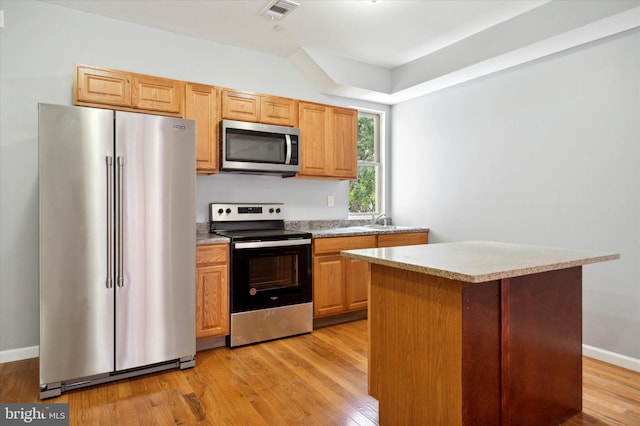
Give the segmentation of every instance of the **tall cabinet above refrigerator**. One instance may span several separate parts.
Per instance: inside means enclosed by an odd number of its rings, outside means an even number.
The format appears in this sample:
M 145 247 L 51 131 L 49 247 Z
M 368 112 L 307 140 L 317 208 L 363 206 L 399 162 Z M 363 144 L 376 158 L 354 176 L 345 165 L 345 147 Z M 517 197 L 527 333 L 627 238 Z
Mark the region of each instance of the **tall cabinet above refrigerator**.
M 67 390 L 175 367 L 187 368 L 195 365 L 195 124 L 192 120 L 101 109 L 39 104 L 40 357 L 40 397 L 45 398 L 56 396 Z

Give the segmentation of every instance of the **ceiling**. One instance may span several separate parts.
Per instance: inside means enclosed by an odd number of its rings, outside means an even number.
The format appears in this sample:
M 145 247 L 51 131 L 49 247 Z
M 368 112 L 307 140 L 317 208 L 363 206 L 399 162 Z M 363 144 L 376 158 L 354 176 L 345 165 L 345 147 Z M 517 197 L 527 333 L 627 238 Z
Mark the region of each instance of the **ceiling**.
M 260 13 L 272 2 L 264 0 L 43 0 L 50 3 L 151 27 L 288 58 L 318 90 L 324 93 L 389 104 L 393 104 L 606 36 L 640 26 L 640 0 L 346 0 L 294 0 L 301 5 L 278 21 Z

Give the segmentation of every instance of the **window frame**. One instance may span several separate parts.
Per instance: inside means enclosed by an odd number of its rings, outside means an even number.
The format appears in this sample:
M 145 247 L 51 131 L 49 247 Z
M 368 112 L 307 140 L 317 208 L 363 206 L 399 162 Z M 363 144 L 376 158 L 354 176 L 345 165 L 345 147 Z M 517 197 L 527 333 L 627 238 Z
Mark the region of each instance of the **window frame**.
M 356 108 L 358 112 L 358 119 L 362 116 L 368 117 L 374 119 L 374 161 L 366 161 L 357 159 L 356 167 L 358 172 L 360 166 L 373 167 L 375 171 L 375 204 L 373 212 L 348 212 L 349 218 L 357 219 L 361 219 L 365 217 L 371 217 L 372 214 L 379 214 L 385 212 L 385 165 L 384 161 L 385 155 L 385 140 L 384 127 L 385 113 L 384 111 Z

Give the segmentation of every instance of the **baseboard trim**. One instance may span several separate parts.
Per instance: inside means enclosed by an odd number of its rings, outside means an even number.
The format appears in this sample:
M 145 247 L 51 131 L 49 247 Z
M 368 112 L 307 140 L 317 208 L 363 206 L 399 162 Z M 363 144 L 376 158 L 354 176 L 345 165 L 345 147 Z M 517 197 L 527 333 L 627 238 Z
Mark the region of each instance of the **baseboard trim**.
M 608 363 L 637 372 L 640 372 L 640 359 L 633 358 L 628 356 L 612 352 L 602 349 L 583 344 L 583 355 L 592 358 Z
M 585 356 L 592 358 L 640 373 L 640 359 L 633 358 L 628 356 L 616 353 L 595 347 L 583 344 L 582 354 Z M 33 346 L 22 348 L 0 351 L 0 363 L 5 363 L 39 357 L 39 346 Z M 203 345 L 198 350 L 207 349 L 224 345 L 217 345 Z M 330 324 L 322 324 L 325 326 Z
M 23 360 L 33 358 L 39 357 L 39 346 L 28 347 L 1 351 L 0 352 L 0 363 L 4 363 Z

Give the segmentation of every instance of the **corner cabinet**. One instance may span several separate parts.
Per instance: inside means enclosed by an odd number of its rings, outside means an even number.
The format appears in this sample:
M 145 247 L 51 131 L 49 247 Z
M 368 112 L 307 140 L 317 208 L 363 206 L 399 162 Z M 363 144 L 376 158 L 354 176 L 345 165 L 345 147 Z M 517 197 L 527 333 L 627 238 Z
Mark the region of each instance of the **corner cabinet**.
M 76 65 L 73 98 L 74 105 L 79 105 L 103 108 L 111 108 L 136 112 L 143 112 L 182 117 L 184 112 L 183 100 L 184 96 L 184 82 L 175 80 L 116 70 L 84 65 Z
M 412 233 L 401 233 L 360 236 L 317 238 L 313 240 L 313 300 L 314 318 L 318 318 L 366 309 L 368 305 L 368 289 L 370 282 L 370 267 L 368 262 L 345 258 L 339 253 L 343 250 L 423 244 L 428 242 L 428 232 L 414 232 Z
M 196 338 L 225 336 L 229 334 L 229 244 L 212 244 L 210 245 L 198 245 L 196 249 Z
M 196 121 L 196 171 L 200 174 L 210 174 L 219 172 L 219 143 L 218 139 L 220 115 L 220 91 L 217 87 L 190 83 L 186 83 L 185 88 L 185 118 L 192 119 Z

